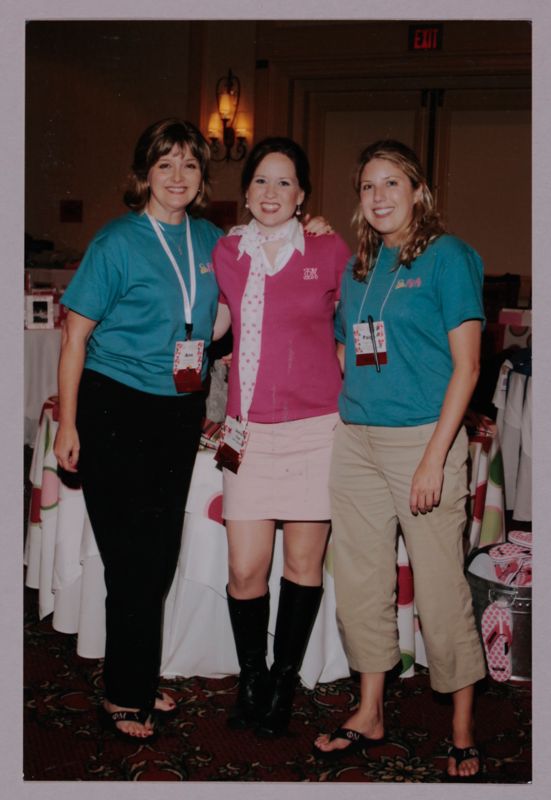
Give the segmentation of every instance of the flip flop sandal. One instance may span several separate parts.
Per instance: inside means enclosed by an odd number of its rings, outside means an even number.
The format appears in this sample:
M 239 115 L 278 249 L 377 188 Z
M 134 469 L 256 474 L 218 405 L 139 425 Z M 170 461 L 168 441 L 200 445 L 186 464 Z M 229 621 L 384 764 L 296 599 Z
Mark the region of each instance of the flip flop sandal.
M 160 717 L 166 719 L 176 714 L 178 710 L 178 704 L 174 701 L 175 703 L 174 707 L 166 710 L 159 708 L 153 708 L 153 713 L 160 715 Z M 169 694 L 158 689 L 155 694 L 155 699 L 165 700 L 167 696 L 170 700 L 174 700 Z
M 157 732 L 154 730 L 149 736 L 139 736 L 133 735 L 122 730 L 117 726 L 117 722 L 123 722 L 128 721 L 143 724 L 151 717 L 151 710 L 147 709 L 141 709 L 137 711 L 131 711 L 125 710 L 113 712 L 109 712 L 102 706 L 98 708 L 100 723 L 103 731 L 108 730 L 115 734 L 118 738 L 135 743 L 142 742 L 146 742 L 151 743 L 156 737 Z
M 479 782 L 482 771 L 482 760 L 479 748 L 474 746 L 463 748 L 459 748 L 451 744 L 448 749 L 447 756 L 453 758 L 455 761 L 457 769 L 461 763 L 467 760 L 476 758 L 479 762 L 479 769 L 474 775 L 451 775 L 446 772 L 448 781 L 473 782 Z
M 178 703 L 173 708 L 169 708 L 165 710 L 161 708 L 156 708 L 153 704 L 153 718 L 160 724 L 167 722 L 177 715 L 179 710 Z M 168 696 L 172 701 L 174 698 L 169 695 L 168 692 L 163 692 L 159 690 L 155 692 L 155 700 L 165 700 Z
M 518 587 L 528 587 L 532 585 L 532 562 L 527 560 L 523 562 L 519 570 L 512 581 L 511 581 L 510 585 Z
M 340 739 L 348 740 L 349 744 L 344 748 L 335 749 L 330 751 L 323 751 L 314 744 L 313 747 L 313 752 L 316 758 L 326 762 L 338 760 L 368 748 L 375 747 L 385 743 L 385 736 L 378 739 L 370 739 L 359 732 L 348 728 L 339 727 L 330 734 L 329 741 Z
M 521 560 L 510 560 L 503 563 L 495 563 L 494 566 L 495 574 L 498 581 L 507 585 L 512 585 L 525 562 Z
M 511 652 L 512 638 L 512 618 L 509 608 L 495 601 L 486 607 L 482 615 L 481 621 L 482 637 L 489 672 L 492 678 L 498 682 L 505 682 L 511 678 L 512 670 L 512 656 Z
M 510 531 L 508 535 L 508 540 L 513 543 L 524 547 L 531 548 L 532 546 L 532 532 L 526 531 Z
M 522 560 L 522 559 L 531 558 L 532 554 L 531 548 L 510 542 L 504 542 L 489 549 L 488 553 L 492 559 L 498 563 L 503 563 L 513 559 Z

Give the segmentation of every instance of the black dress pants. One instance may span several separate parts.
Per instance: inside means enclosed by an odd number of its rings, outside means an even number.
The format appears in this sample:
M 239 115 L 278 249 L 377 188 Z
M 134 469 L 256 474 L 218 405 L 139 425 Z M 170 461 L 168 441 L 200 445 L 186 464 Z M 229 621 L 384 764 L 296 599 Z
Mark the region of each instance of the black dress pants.
M 81 448 L 79 466 L 86 506 L 104 566 L 106 589 L 106 647 L 104 667 L 105 698 L 123 707 L 148 708 L 152 706 L 159 681 L 164 600 L 172 582 L 178 559 L 186 501 L 200 436 L 204 405 L 204 393 L 176 396 L 160 396 L 138 391 L 91 370 L 84 370 L 79 388 L 77 422 Z

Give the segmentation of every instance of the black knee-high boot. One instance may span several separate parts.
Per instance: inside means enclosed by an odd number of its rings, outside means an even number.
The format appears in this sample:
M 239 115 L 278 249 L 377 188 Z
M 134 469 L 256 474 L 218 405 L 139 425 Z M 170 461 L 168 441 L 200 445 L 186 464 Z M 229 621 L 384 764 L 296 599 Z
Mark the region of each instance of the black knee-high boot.
M 267 639 L 267 632 L 269 617 L 269 593 L 258 598 L 242 600 L 231 597 L 228 591 L 227 596 L 230 616 L 240 668 L 239 685 L 237 702 L 230 711 L 227 723 L 231 729 L 242 729 L 258 722 L 266 711 L 268 680 L 269 675 L 266 663 Z
M 322 586 L 315 587 L 301 586 L 282 577 L 274 642 L 274 662 L 270 671 L 270 686 L 269 707 L 256 730 L 257 735 L 263 738 L 269 738 L 283 734 L 287 729 L 291 714 L 291 710 L 299 671 L 320 604 L 323 592 Z

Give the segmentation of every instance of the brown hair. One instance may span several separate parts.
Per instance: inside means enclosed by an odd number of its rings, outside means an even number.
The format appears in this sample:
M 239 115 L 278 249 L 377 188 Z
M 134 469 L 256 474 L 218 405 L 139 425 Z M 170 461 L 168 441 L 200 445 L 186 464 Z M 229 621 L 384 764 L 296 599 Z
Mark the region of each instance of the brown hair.
M 359 197 L 362 172 L 367 163 L 376 158 L 385 159 L 395 164 L 406 174 L 415 190 L 421 187 L 420 197 L 413 206 L 413 214 L 405 242 L 401 245 L 397 259 L 396 268 L 401 264 L 409 268 L 413 260 L 422 253 L 430 242 L 445 232 L 437 212 L 419 159 L 411 149 L 402 143 L 394 140 L 380 140 L 365 148 L 360 154 L 354 178 L 354 188 Z M 374 264 L 376 256 L 383 238 L 367 221 L 359 204 L 354 214 L 352 222 L 356 224 L 359 242 L 356 262 L 353 269 L 353 277 L 359 281 L 363 281 Z
M 148 181 L 149 170 L 155 165 L 160 158 L 170 152 L 175 144 L 182 148 L 188 146 L 192 155 L 199 162 L 202 180 L 201 188 L 186 210 L 193 215 L 206 206 L 210 195 L 210 181 L 209 174 L 210 148 L 202 134 L 192 123 L 174 118 L 167 118 L 152 124 L 141 134 L 136 145 L 127 189 L 123 197 L 124 203 L 133 210 L 142 211 L 148 202 L 150 191 Z
M 310 170 L 308 158 L 301 146 L 289 137 L 267 137 L 256 144 L 250 152 L 244 165 L 241 177 L 241 188 L 244 198 L 254 177 L 255 172 L 264 158 L 272 153 L 279 153 L 288 157 L 294 165 L 299 187 L 304 193 L 304 199 L 301 203 L 303 210 L 311 193 Z M 249 212 L 246 216 L 250 216 Z

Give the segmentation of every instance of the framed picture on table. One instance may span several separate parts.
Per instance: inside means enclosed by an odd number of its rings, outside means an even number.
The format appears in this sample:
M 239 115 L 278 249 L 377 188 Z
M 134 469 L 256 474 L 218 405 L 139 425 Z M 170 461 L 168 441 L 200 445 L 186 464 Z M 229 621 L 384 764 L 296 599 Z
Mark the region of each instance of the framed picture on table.
M 35 295 L 31 294 L 25 296 L 25 326 L 29 329 L 46 329 L 54 327 L 54 299 L 53 294 Z

